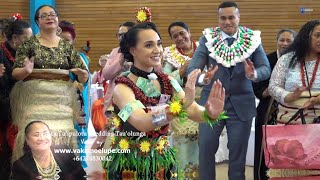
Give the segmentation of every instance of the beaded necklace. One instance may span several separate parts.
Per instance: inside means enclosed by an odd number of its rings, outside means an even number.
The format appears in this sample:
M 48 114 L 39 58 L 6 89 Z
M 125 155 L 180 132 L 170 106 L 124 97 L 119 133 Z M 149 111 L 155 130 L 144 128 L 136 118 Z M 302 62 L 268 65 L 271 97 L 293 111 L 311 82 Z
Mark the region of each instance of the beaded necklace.
M 177 45 L 173 44 L 170 46 L 165 48 L 163 53 L 164 59 L 165 60 L 173 66 L 178 69 L 183 65 L 184 65 L 184 63 L 192 59 L 193 54 L 197 47 L 197 42 L 191 41 L 194 43 L 193 47 L 193 52 L 190 57 L 181 52 L 176 46 Z
M 195 41 L 191 41 L 191 50 L 189 52 L 185 52 L 181 49 L 177 48 L 180 54 L 185 55 L 183 56 L 187 56 L 191 58 L 192 58 L 194 52 L 196 48 L 197 48 L 196 43 Z
M 57 164 L 55 160 L 51 151 L 50 152 L 50 166 L 47 168 L 42 168 L 34 157 L 33 158 L 35 162 L 37 169 L 42 178 L 50 178 L 54 177 L 59 169 Z
M 203 34 L 207 40 L 206 46 L 210 52 L 209 56 L 216 60 L 217 62 L 222 64 L 223 66 L 228 67 L 234 66 L 238 63 L 243 61 L 249 57 L 256 49 L 261 43 L 260 31 L 254 31 L 245 27 L 239 26 L 238 31 L 238 38 L 230 47 L 223 42 L 222 37 L 221 30 L 219 27 L 215 28 L 210 28 L 204 29 Z
M 4 41 L 1 45 L 1 47 L 3 50 L 6 56 L 11 62 L 15 62 L 15 59 L 11 54 L 7 48 L 5 44 L 5 43 Z
M 305 63 L 300 63 L 300 69 L 301 79 L 303 86 L 308 88 L 312 88 L 313 84 L 315 80 L 319 64 L 320 60 L 320 57 L 318 57 L 318 58 L 315 65 L 313 70 L 311 79 L 308 87 L 306 84 L 306 80 L 304 67 L 305 65 Z

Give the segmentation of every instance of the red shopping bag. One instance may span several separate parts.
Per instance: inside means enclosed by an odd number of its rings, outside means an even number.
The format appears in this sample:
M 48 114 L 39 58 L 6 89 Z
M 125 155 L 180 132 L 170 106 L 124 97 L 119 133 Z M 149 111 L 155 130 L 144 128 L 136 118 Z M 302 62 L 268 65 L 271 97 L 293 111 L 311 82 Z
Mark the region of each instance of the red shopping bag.
M 267 125 L 263 126 L 263 134 L 264 148 L 265 162 L 267 167 L 273 169 L 320 169 L 320 124 L 306 124 L 303 122 L 304 124 L 286 125 Z M 303 110 L 299 110 L 296 114 L 297 115 L 291 119 L 295 119 L 299 113 L 302 120 L 303 121 Z

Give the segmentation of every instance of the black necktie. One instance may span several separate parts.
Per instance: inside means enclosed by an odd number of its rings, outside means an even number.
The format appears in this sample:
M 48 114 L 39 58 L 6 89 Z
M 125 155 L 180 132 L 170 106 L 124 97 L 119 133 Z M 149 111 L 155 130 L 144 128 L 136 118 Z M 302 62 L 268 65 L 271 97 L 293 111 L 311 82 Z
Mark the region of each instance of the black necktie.
M 233 37 L 229 37 L 228 39 L 227 37 L 227 42 L 229 47 L 232 45 L 235 39 Z M 228 69 L 230 73 L 231 76 L 234 66 L 232 66 L 228 68 Z
M 227 42 L 229 47 L 232 45 L 235 39 L 233 37 L 229 37 L 228 39 L 227 37 Z

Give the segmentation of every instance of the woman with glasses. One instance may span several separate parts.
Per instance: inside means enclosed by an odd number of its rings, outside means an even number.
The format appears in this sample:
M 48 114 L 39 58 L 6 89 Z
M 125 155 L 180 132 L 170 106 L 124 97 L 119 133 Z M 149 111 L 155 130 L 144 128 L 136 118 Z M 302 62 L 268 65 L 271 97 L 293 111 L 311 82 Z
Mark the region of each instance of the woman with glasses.
M 66 144 L 72 147 L 77 147 L 76 139 L 78 135 L 74 127 L 74 120 L 79 119 L 80 104 L 78 101 L 78 96 L 69 77 L 69 73 L 75 76 L 77 81 L 84 84 L 88 79 L 88 71 L 84 63 L 80 58 L 79 54 L 71 44 L 58 36 L 61 31 L 58 25 L 58 13 L 54 8 L 48 5 L 38 7 L 34 19 L 40 29 L 39 34 L 35 35 L 23 42 L 16 52 L 16 61 L 13 67 L 12 77 L 18 80 L 24 80 L 16 83 L 12 90 L 11 95 L 12 112 L 13 123 L 18 126 L 18 133 L 16 141 L 16 147 L 13 154 L 13 161 L 22 156 L 23 136 L 22 131 L 25 125 L 34 120 L 41 118 L 55 133 L 54 140 L 55 144 Z

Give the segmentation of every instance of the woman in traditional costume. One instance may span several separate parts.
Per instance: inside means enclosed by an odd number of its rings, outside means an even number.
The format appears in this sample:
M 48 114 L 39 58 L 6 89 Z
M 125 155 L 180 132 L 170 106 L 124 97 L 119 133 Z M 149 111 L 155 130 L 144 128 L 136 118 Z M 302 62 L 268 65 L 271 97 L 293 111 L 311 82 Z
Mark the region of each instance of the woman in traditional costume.
M 15 160 L 22 155 L 22 148 L 24 135 L 22 131 L 29 122 L 40 119 L 47 123 L 54 133 L 53 140 L 54 144 L 66 144 L 76 148 L 76 138 L 77 134 L 74 127 L 74 121 L 79 117 L 79 103 L 77 102 L 78 96 L 69 78 L 69 72 L 74 75 L 80 83 L 85 83 L 88 79 L 88 72 L 86 67 L 75 48 L 69 43 L 58 36 L 56 31 L 61 31 L 58 27 L 58 13 L 52 6 L 45 5 L 38 8 L 35 14 L 34 20 L 38 25 L 40 29 L 40 33 L 26 40 L 18 49 L 16 55 L 16 61 L 13 68 L 12 76 L 17 80 L 22 80 L 15 84 L 10 95 L 13 122 L 18 126 L 19 131 L 17 137 L 13 160 Z
M 224 89 L 219 81 L 214 84 L 208 101 L 205 107 L 200 106 L 194 101 L 195 93 L 195 80 L 200 73 L 199 69 L 194 71 L 189 75 L 184 91 L 175 79 L 159 71 L 155 71 L 154 68 L 160 65 L 162 57 L 163 51 L 161 39 L 155 25 L 151 22 L 147 22 L 136 25 L 125 34 L 120 43 L 120 48 L 125 58 L 134 63 L 129 72 L 117 78 L 112 101 L 114 106 L 115 112 L 114 117 L 110 120 L 112 139 L 111 145 L 113 152 L 107 155 L 113 160 L 103 162 L 103 167 L 106 169 L 109 179 L 173 179 L 177 177 L 177 165 L 175 151 L 169 146 L 168 137 L 169 123 L 172 121 L 184 121 L 188 118 L 198 122 L 207 122 L 214 125 L 219 119 L 225 118 L 223 113 L 224 99 Z

